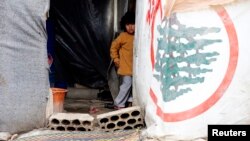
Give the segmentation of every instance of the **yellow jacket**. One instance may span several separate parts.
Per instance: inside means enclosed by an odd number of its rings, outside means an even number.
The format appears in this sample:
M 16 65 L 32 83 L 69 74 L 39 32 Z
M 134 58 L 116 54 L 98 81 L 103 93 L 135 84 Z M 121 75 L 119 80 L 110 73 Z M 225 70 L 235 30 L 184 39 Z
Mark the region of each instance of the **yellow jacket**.
M 110 53 L 111 57 L 114 61 L 115 62 L 121 62 L 119 63 L 118 74 L 121 75 L 127 75 L 132 76 L 133 58 L 133 47 L 134 35 L 129 34 L 126 32 L 122 32 L 112 43 L 110 50 Z

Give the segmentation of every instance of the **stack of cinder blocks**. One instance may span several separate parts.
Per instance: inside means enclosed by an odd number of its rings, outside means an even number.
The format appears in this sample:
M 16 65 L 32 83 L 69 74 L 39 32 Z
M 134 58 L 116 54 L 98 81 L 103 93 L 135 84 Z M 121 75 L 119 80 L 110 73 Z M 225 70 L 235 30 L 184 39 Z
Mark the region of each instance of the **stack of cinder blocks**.
M 143 115 L 140 107 L 139 106 L 135 106 L 133 107 L 125 108 L 123 109 L 110 112 L 98 115 L 96 119 L 100 129 L 107 132 L 119 130 L 123 130 L 140 128 L 144 126 L 144 119 L 142 115 Z M 67 131 L 90 131 L 94 130 L 94 124 L 95 120 L 94 117 L 88 114 L 70 113 L 54 113 L 49 119 L 49 123 L 48 128 L 52 130 Z
M 69 113 L 68 113 L 54 113 L 49 119 L 49 123 L 48 127 L 52 130 L 67 131 L 92 131 L 93 129 L 94 121 L 94 117 L 93 117 L 88 114 Z
M 109 132 L 110 131 L 123 130 L 140 128 L 144 126 L 144 121 L 142 115 L 142 113 L 140 107 L 136 106 L 134 107 L 126 108 L 119 110 L 103 114 L 97 116 L 98 123 L 101 129 L 101 130 Z

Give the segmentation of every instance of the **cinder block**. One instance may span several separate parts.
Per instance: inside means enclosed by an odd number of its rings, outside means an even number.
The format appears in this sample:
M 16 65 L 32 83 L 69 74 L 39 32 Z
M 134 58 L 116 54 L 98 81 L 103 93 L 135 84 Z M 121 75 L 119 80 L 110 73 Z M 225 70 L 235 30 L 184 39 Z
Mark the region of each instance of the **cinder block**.
M 113 111 L 111 112 L 98 115 L 97 116 L 97 121 L 102 131 L 110 131 L 123 130 L 140 128 L 144 126 L 144 120 L 142 114 L 141 108 L 138 106 L 134 106 L 136 107 L 132 107 L 121 109 L 122 110 Z
M 48 128 L 52 130 L 67 131 L 92 131 L 94 127 L 94 117 L 93 117 L 88 114 L 70 113 L 54 113 L 49 119 L 49 123 Z

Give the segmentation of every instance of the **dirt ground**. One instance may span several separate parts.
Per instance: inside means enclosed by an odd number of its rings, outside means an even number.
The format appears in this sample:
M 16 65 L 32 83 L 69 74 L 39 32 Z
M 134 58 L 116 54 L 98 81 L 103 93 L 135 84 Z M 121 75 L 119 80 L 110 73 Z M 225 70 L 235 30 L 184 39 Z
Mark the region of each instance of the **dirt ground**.
M 112 101 L 105 101 L 94 99 L 90 100 L 82 99 L 77 99 L 67 98 L 65 99 L 64 108 L 65 112 L 74 113 L 84 113 L 89 114 L 93 116 L 97 116 L 96 115 L 108 112 L 113 111 L 113 109 L 106 108 L 103 106 L 107 103 L 112 103 Z

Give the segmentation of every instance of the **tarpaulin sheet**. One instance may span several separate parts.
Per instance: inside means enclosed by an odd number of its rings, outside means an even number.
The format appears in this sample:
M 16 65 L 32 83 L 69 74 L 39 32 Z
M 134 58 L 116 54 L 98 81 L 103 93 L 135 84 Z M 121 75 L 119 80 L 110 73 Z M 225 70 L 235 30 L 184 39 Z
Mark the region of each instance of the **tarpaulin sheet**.
M 179 12 L 189 11 L 200 10 L 205 8 L 209 8 L 211 6 L 219 5 L 223 5 L 231 3 L 236 1 L 238 0 L 201 0 L 203 1 L 199 0 L 166 0 L 165 15 L 168 16 L 172 13 Z
M 46 14 L 49 8 L 49 0 L 5 0 L 0 0 L 0 18 L 1 16 L 0 25 L 0 101 L 0 132 L 4 132 L 4 131 L 13 133 L 26 131 L 45 126 L 45 118 L 47 98 L 49 91 L 47 51 L 46 45 L 47 41 L 47 36 L 45 28 Z
M 165 0 L 151 0 L 147 1 L 137 1 L 136 30 L 135 34 L 134 75 L 133 74 L 134 84 L 135 98 L 141 106 L 145 108 L 145 119 L 147 127 L 143 135 L 164 140 L 192 140 L 200 138 L 207 139 L 207 133 L 208 125 L 213 124 L 225 124 L 229 125 L 246 124 L 250 124 L 250 88 L 250 82 L 249 73 L 250 69 L 249 58 L 250 50 L 249 46 L 250 20 L 250 0 L 245 0 L 224 5 L 218 5 L 213 7 L 185 12 L 175 12 L 168 17 L 164 16 L 166 5 Z
M 55 28 L 56 39 L 55 50 L 56 60 L 55 65 L 56 73 L 55 82 L 58 80 L 67 82 L 71 84 L 77 83 L 91 88 L 102 88 L 107 86 L 107 72 L 110 61 L 110 56 L 109 52 L 110 44 L 113 38 L 114 28 L 114 0 L 76 0 L 78 1 L 60 0 L 61 1 L 52 0 L 50 14 L 51 17 L 54 22 Z

